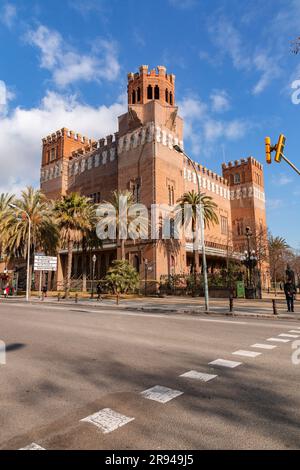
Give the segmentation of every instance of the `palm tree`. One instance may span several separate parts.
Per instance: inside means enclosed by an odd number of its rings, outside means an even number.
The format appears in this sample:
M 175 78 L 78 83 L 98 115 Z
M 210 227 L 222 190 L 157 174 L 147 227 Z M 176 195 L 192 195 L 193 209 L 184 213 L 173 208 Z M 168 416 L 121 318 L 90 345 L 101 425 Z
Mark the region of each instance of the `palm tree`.
M 127 233 L 128 226 L 135 217 L 130 215 L 130 210 L 135 203 L 133 193 L 127 190 L 123 191 L 113 191 L 112 196 L 110 201 L 104 201 L 104 204 L 109 204 L 113 206 L 115 213 L 110 215 L 106 217 L 107 224 L 116 224 L 116 234 L 118 246 L 122 247 L 121 248 L 121 260 L 125 260 L 125 239 L 120 236 L 122 231 Z M 148 228 L 148 219 L 144 218 L 140 215 L 140 234 L 147 232 Z M 126 206 L 126 218 L 123 217 L 123 213 L 122 208 Z
M 213 200 L 212 197 L 208 196 L 203 193 L 199 194 L 193 190 L 183 194 L 177 201 L 179 203 L 183 218 L 184 212 L 184 205 L 191 205 L 192 215 L 192 230 L 194 234 L 197 228 L 197 224 L 198 212 L 197 208 L 198 208 L 200 204 L 203 210 L 204 226 L 206 228 L 210 226 L 210 224 L 214 225 L 219 223 L 218 216 L 216 210 L 218 206 Z M 194 263 L 194 272 L 197 273 L 199 272 L 199 258 L 198 247 L 193 247 Z
M 95 220 L 95 206 L 92 204 L 90 199 L 77 193 L 73 193 L 64 196 L 56 202 L 54 208 L 54 212 L 59 230 L 62 238 L 62 242 L 66 244 L 68 253 L 67 258 L 67 268 L 65 288 L 65 297 L 68 299 L 71 285 L 72 260 L 73 258 L 73 249 L 75 243 L 81 243 L 85 234 L 93 229 Z
M 8 214 L 9 210 L 9 204 L 13 203 L 14 196 L 6 193 L 1 193 L 0 196 L 0 226 L 4 228 L 4 221 Z M 6 232 L 3 230 L 1 230 L 0 248 L 0 252 L 1 256 L 3 255 L 4 237 L 5 239 Z
M 7 197 L 7 201 L 8 208 L 6 208 L 4 217 L 1 218 L 0 225 L 1 233 L 4 233 L 4 248 L 9 258 L 12 257 L 25 257 L 27 252 L 29 223 L 28 219 L 25 215 L 26 212 L 29 215 L 31 223 L 31 238 L 30 242 L 33 250 L 42 250 L 48 254 L 52 254 L 56 252 L 59 237 L 53 218 L 52 205 L 42 192 L 31 187 L 27 187 L 21 194 L 21 197 L 13 200 L 14 207 L 10 209 L 9 205 L 12 201 L 12 197 Z

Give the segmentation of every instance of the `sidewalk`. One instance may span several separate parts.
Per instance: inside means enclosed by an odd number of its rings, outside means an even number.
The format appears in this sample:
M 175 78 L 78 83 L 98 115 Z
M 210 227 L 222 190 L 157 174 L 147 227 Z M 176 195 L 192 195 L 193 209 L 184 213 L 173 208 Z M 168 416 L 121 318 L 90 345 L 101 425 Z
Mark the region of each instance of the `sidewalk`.
M 204 298 L 175 297 L 170 296 L 162 298 L 147 297 L 145 298 L 130 298 L 122 299 L 119 305 L 116 305 L 116 301 L 112 298 L 106 298 L 101 301 L 86 298 L 80 299 L 76 303 L 74 298 L 66 300 L 62 300 L 58 301 L 56 297 L 49 297 L 42 301 L 36 297 L 31 298 L 30 303 L 34 305 L 38 304 L 43 305 L 92 308 L 114 310 L 127 310 L 147 313 L 180 314 L 187 314 L 191 315 L 206 314 L 204 304 Z M 296 301 L 294 314 L 287 313 L 286 308 L 286 302 L 282 299 L 276 299 L 276 303 L 278 315 L 274 315 L 271 299 L 254 300 L 242 299 L 234 299 L 233 306 L 233 313 L 229 311 L 229 299 L 210 299 L 210 314 L 275 319 L 281 318 L 286 319 L 300 320 L 300 305 Z M 1 299 L 0 303 L 26 303 L 25 297 L 13 297 L 8 299 Z

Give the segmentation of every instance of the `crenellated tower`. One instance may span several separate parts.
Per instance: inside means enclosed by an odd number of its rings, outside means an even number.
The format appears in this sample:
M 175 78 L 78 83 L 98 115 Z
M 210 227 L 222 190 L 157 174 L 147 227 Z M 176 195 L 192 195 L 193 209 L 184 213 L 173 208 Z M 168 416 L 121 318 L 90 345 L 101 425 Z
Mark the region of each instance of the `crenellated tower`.
M 175 75 L 166 73 L 166 67 L 162 66 L 157 66 L 157 69 L 152 69 L 149 73 L 147 65 L 141 65 L 138 73 L 128 73 L 128 106 L 138 104 L 142 105 L 147 103 L 150 101 L 155 100 L 164 105 L 175 106 Z

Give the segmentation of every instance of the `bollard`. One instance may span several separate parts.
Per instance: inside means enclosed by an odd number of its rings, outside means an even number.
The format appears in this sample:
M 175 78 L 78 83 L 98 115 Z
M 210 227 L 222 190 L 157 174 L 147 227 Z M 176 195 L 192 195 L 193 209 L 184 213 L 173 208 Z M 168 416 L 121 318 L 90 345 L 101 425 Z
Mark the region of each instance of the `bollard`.
M 233 311 L 233 297 L 230 297 L 229 300 L 229 310 L 231 314 Z
M 58 293 L 58 299 L 57 297 L 58 303 L 61 299 L 61 295 L 62 294 Z
M 278 314 L 277 309 L 276 303 L 276 299 L 272 299 L 273 313 L 275 315 L 277 315 Z
M 75 297 L 75 303 L 78 303 L 78 295 L 76 292 Z

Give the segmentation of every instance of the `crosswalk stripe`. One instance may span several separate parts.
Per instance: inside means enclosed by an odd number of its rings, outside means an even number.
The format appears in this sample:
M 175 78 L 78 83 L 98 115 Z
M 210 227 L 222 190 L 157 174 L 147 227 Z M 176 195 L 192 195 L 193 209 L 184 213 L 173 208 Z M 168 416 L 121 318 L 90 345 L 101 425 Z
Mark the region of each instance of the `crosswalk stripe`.
M 218 376 L 216 375 L 211 374 L 203 373 L 193 370 L 192 370 L 180 375 L 180 377 L 189 378 L 199 380 L 205 382 L 212 380 Z
M 23 448 L 18 449 L 20 450 L 46 450 L 46 449 L 42 447 L 35 443 L 32 443 L 28 445 Z
M 290 341 L 290 339 L 278 338 L 268 338 L 267 341 L 272 341 L 286 343 Z
M 105 408 L 79 421 L 83 422 L 87 422 L 92 424 L 99 428 L 104 434 L 109 433 L 125 425 L 134 420 L 134 417 L 128 417 L 117 412 L 109 408 Z
M 183 394 L 183 392 L 166 387 L 158 385 L 155 386 L 142 392 L 141 393 L 141 394 L 144 398 L 156 401 L 164 404 L 177 397 Z
M 289 330 L 289 333 L 299 333 L 300 335 L 300 330 Z
M 257 343 L 253 345 L 250 347 L 256 348 L 270 350 L 277 348 L 277 346 L 276 345 L 264 344 Z
M 217 359 L 209 363 L 209 365 L 214 365 L 224 367 L 233 368 L 237 367 L 242 364 L 241 362 L 237 362 L 228 360 L 221 359 Z
M 280 337 L 294 338 L 298 338 L 300 336 L 298 335 L 284 333 L 277 335 Z
M 258 352 L 242 350 L 239 350 L 234 352 L 231 354 L 235 355 L 247 357 L 250 357 L 254 358 L 262 354 L 263 353 Z

